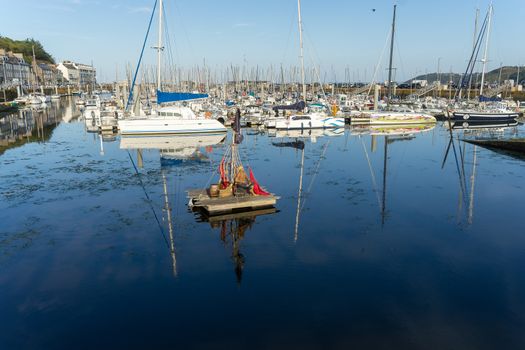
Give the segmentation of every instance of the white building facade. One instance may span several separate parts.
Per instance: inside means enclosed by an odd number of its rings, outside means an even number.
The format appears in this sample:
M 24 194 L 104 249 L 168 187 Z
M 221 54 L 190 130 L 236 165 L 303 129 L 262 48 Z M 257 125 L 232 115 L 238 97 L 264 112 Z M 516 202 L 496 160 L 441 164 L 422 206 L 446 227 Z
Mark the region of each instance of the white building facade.
M 91 85 L 96 83 L 96 69 L 92 66 L 74 62 L 70 61 L 65 61 L 58 64 L 57 68 L 62 74 L 65 80 L 71 85 Z

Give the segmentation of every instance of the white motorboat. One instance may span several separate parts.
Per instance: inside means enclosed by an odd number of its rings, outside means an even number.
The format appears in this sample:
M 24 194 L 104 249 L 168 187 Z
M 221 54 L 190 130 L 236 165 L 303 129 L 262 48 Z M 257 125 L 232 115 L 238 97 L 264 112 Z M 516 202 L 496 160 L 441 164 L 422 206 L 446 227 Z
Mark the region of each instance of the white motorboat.
M 101 110 L 101 106 L 100 99 L 97 94 L 92 96 L 88 96 L 84 101 L 85 108 L 83 111 L 83 115 L 86 120 L 88 120 L 92 119 L 96 120 L 100 119 Z

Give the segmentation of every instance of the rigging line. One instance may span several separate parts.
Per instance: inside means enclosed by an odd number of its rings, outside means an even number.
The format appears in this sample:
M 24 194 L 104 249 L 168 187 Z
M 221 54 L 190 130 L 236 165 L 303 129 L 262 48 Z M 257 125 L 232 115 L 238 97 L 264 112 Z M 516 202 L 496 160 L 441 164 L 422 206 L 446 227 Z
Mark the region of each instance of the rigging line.
M 198 62 L 195 56 L 195 53 L 193 47 L 189 38 L 188 32 L 182 16 L 180 16 L 181 20 L 179 21 L 181 25 L 185 35 L 185 38 L 187 42 L 189 50 L 189 53 L 193 62 Z M 182 14 L 179 7 L 178 6 L 177 1 L 174 1 L 175 11 L 178 14 Z
M 404 69 L 403 61 L 402 60 L 401 51 L 399 48 L 399 47 L 397 39 L 394 43 L 397 56 L 399 62 L 401 74 L 406 77 Z M 396 72 L 394 81 L 395 80 L 397 81 L 399 75 Z
M 457 148 L 460 148 L 459 149 L 461 161 L 461 167 L 465 190 L 466 189 L 468 188 L 466 178 L 465 168 L 464 163 L 465 157 L 464 150 L 463 152 L 460 146 Z M 462 145 L 461 144 L 461 142 L 459 138 L 459 134 L 457 134 L 458 145 Z M 465 148 L 466 143 L 464 142 L 463 144 Z M 464 195 L 468 195 L 467 191 Z
M 139 181 L 142 188 L 146 197 L 148 203 L 157 223 L 160 231 L 163 237 L 167 247 L 170 248 L 170 245 L 164 231 L 157 214 L 152 204 L 152 201 L 149 196 L 146 189 L 139 172 L 137 167 L 128 149 L 127 151 L 128 155 Z
M 457 170 L 460 184 L 460 190 L 461 190 L 464 203 L 466 203 L 466 192 L 464 186 L 464 181 L 463 183 L 460 167 L 458 160 L 458 156 L 457 154 L 454 140 L 452 138 L 452 144 L 453 152 L 455 160 Z
M 454 95 L 454 99 L 457 100 L 462 89 L 463 84 L 468 81 L 467 77 L 469 74 L 471 75 L 476 64 L 477 58 L 482 45 L 481 44 L 485 35 L 488 19 L 488 12 L 484 20 L 479 33 L 474 47 L 469 61 L 464 75 L 460 78 L 460 82 L 456 90 Z M 470 74 L 469 72 L 470 69 Z
M 382 206 L 380 196 L 379 198 L 379 193 L 377 184 L 369 156 L 365 145 L 363 140 L 361 136 L 358 137 L 361 141 L 365 154 L 368 164 L 372 179 L 372 183 L 374 188 L 374 191 L 376 194 L 377 199 L 380 210 L 381 213 L 381 210 Z
M 396 165 L 394 165 L 398 167 L 394 169 L 394 171 L 391 170 L 391 182 L 395 182 L 396 181 L 400 171 L 400 167 L 402 166 L 404 159 L 404 158 L 406 154 L 407 146 L 408 145 L 404 144 L 400 158 L 398 162 L 396 162 Z M 389 151 L 392 153 L 392 150 Z
M 177 48 L 176 41 L 171 39 L 170 32 L 169 28 L 170 28 L 169 18 L 166 14 L 166 6 L 164 5 L 163 9 L 164 17 L 163 19 L 165 24 L 164 25 L 164 34 L 166 37 L 166 42 L 167 50 L 166 50 L 169 57 L 168 63 L 173 71 L 174 65 L 175 67 L 172 46 L 174 46 L 177 60 L 180 61 L 180 57 L 178 56 L 178 52 Z M 171 44 L 174 43 L 174 45 Z
M 311 180 L 307 190 L 305 193 L 308 195 L 309 194 L 317 176 L 320 166 L 322 160 L 325 155 L 327 149 L 330 142 L 330 140 L 328 140 L 325 144 L 322 152 L 317 163 Z M 306 196 L 304 199 L 300 210 L 302 211 L 306 202 L 307 198 Z
M 133 91 L 136 81 L 136 80 L 143 56 L 145 48 L 151 27 L 158 0 L 155 0 L 154 6 L 151 14 L 146 34 L 141 51 L 141 52 L 133 80 L 130 90 L 125 110 L 128 111 L 129 106 L 133 98 Z
M 309 50 L 308 49 L 308 54 L 315 73 L 320 86 L 323 97 L 326 99 L 326 95 L 324 90 L 323 83 L 321 80 L 320 75 L 320 68 L 318 71 L 316 64 L 315 65 L 316 60 L 320 64 L 321 61 L 318 54 L 313 42 L 309 36 L 308 33 L 303 30 L 303 34 L 305 35 L 310 47 L 313 49 Z M 311 76 L 310 78 L 310 82 L 313 86 L 312 78 Z M 313 56 L 312 54 L 313 51 Z
M 167 61 L 168 71 L 169 72 L 165 72 L 165 75 L 170 77 L 170 83 L 172 83 L 172 75 L 174 67 L 173 61 L 173 55 L 171 45 L 171 40 L 169 32 L 169 29 L 168 16 L 166 16 L 166 9 L 164 5 L 163 9 L 164 31 L 164 35 L 166 39 L 164 44 L 166 49 L 165 50 L 167 58 L 166 63 Z
M 322 81 L 321 83 L 320 73 L 320 69 L 318 70 L 313 59 L 312 55 L 309 52 L 309 56 L 315 73 L 320 86 L 322 94 L 325 99 L 327 99 L 326 93 L 325 93 L 323 85 L 324 85 Z M 316 86 L 315 85 L 311 80 L 312 87 Z
M 380 66 L 385 52 L 388 45 L 388 44 L 392 29 L 390 27 L 389 33 L 387 37 L 380 56 L 378 61 L 375 67 L 375 69 L 374 73 L 370 82 L 370 86 L 368 90 L 367 95 L 370 95 L 371 90 L 373 86 L 376 81 L 378 71 Z

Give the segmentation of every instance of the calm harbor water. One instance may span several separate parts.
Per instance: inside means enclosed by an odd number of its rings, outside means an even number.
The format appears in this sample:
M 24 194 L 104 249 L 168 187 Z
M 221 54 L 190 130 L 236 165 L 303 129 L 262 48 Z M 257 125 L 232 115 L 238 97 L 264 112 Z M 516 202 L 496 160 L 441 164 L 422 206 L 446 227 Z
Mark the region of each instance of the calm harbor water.
M 210 222 L 188 210 L 185 190 L 209 184 L 230 138 L 185 139 L 190 147 L 182 149 L 174 138 L 101 139 L 99 135 L 87 133 L 71 100 L 44 110 L 17 114 L 1 119 L 0 177 L 0 347 L 4 349 L 181 348 L 300 349 L 516 349 L 525 347 L 525 243 L 523 214 L 525 206 L 525 161 L 465 143 L 459 139 L 524 134 L 524 127 L 478 132 L 455 131 L 451 147 L 449 131 L 442 125 L 408 136 L 382 136 L 380 130 L 351 129 L 301 138 L 275 136 L 245 128 L 241 152 L 245 165 L 253 168 L 259 183 L 280 196 L 275 213 L 230 217 Z M 298 196 L 302 172 L 302 193 Z

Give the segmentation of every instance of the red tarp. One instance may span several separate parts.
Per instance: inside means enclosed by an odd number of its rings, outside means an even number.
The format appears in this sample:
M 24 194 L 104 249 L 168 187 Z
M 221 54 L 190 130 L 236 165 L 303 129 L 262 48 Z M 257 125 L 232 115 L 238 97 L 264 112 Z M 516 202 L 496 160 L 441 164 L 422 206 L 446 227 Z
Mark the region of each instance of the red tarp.
M 262 189 L 257 181 L 254 176 L 252 169 L 250 167 L 250 181 L 252 182 L 253 186 L 253 190 L 254 194 L 258 195 L 267 196 L 271 194 L 267 192 Z

